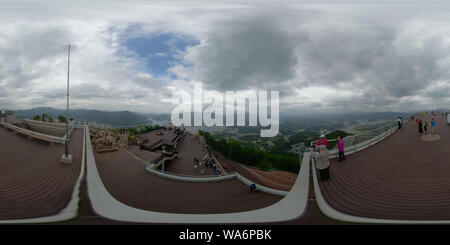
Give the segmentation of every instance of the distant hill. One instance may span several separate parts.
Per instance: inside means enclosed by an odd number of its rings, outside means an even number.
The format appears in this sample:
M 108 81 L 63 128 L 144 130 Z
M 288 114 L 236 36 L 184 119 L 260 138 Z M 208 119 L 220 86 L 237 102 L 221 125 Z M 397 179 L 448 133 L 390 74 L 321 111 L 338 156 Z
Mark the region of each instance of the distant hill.
M 93 122 L 101 124 L 105 124 L 109 125 L 113 127 L 127 127 L 149 123 L 153 122 L 145 116 L 140 114 L 128 111 L 107 111 L 95 110 L 79 109 L 69 110 L 69 117 L 78 120 L 86 120 L 89 122 Z M 19 110 L 15 111 L 20 117 L 32 119 L 35 114 L 43 115 L 44 113 L 53 118 L 57 118 L 58 115 L 66 116 L 66 111 L 49 107 L 39 107 L 26 110 Z

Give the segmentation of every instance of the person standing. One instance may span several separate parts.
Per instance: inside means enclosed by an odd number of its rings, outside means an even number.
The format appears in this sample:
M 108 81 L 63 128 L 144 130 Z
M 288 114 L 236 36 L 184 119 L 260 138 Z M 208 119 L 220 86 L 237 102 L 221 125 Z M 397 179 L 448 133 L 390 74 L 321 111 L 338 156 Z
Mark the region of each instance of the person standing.
M 418 132 L 419 136 L 422 136 L 423 132 L 423 125 L 422 120 L 419 120 L 418 125 Z
M 316 141 L 316 147 L 320 147 L 318 146 L 323 145 L 327 148 L 328 148 L 328 140 L 324 137 L 326 136 L 322 134 L 321 136 L 320 134 L 320 139 Z
M 311 158 L 315 160 L 315 165 L 316 167 L 319 171 L 320 176 L 322 180 L 327 180 L 330 178 L 329 169 L 330 164 L 329 157 L 329 153 L 325 145 L 321 145 L 318 147 L 319 151 L 320 152 L 313 152 L 313 150 L 314 149 L 310 148 L 311 156 Z
M 431 125 L 432 126 L 431 130 L 431 134 L 434 134 L 435 132 L 436 125 L 436 121 L 435 118 L 432 118 Z
M 423 127 L 424 129 L 424 133 L 427 134 L 428 133 L 427 128 L 428 130 L 428 123 L 429 122 L 425 121 Z
M 342 136 L 339 136 L 338 139 L 338 145 L 339 157 L 338 161 L 341 161 L 345 160 L 344 149 L 344 142 Z

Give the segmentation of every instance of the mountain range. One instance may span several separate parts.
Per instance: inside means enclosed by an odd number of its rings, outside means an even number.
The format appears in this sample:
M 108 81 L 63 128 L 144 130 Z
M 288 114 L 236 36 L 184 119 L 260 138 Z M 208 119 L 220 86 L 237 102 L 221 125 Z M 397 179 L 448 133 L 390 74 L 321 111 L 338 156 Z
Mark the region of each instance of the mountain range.
M 91 123 L 103 124 L 108 125 L 112 127 L 128 127 L 145 124 L 152 123 L 152 120 L 145 115 L 133 112 L 127 111 L 107 111 L 95 110 L 79 109 L 69 110 L 69 118 L 73 118 L 77 120 L 86 120 Z M 57 109 L 49 107 L 38 107 L 34 108 L 25 110 L 16 110 L 15 113 L 22 118 L 26 118 L 31 119 L 36 115 L 41 115 L 46 114 L 52 118 L 56 118 L 60 115 L 66 116 L 66 110 Z

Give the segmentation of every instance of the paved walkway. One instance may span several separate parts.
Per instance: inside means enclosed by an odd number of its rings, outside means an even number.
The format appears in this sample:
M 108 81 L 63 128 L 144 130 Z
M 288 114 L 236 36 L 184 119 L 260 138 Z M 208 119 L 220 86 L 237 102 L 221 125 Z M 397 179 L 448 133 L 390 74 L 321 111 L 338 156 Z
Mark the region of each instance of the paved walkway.
M 346 162 L 338 162 L 332 159 L 332 164 L 330 169 L 331 179 L 327 181 L 320 181 L 320 188 L 328 204 L 337 210 L 344 213 L 363 217 L 385 219 L 418 220 L 450 220 L 450 127 L 446 125 L 441 116 L 436 116 L 438 124 L 437 132 L 442 138 L 437 142 L 425 142 L 419 139 L 414 123 L 409 123 L 404 128 L 377 144 L 357 153 L 347 156 Z M 423 120 L 430 122 L 431 116 L 427 115 Z
M 4 128 L 0 128 L 0 220 L 32 218 L 53 215 L 64 209 L 70 200 L 76 180 L 79 176 L 81 163 L 83 140 L 83 129 L 77 129 L 73 132 L 70 146 L 70 150 L 73 155 L 74 159 L 73 163 L 69 165 L 61 164 L 59 160 L 64 151 L 64 145 L 58 144 L 51 145 L 33 140 L 29 140 L 25 137 L 14 133 Z
M 201 141 L 194 140 L 194 136 L 190 134 L 186 134 L 184 140 L 179 142 L 177 148 L 174 150 L 180 152 L 182 158 L 172 160 L 167 166 L 165 170 L 172 173 L 184 175 L 200 176 L 200 166 L 197 166 L 197 168 L 194 168 L 194 158 L 201 159 L 208 154 L 206 149 L 203 150 L 204 141 L 203 137 Z M 203 165 L 204 172 L 203 176 L 216 176 L 214 168 Z

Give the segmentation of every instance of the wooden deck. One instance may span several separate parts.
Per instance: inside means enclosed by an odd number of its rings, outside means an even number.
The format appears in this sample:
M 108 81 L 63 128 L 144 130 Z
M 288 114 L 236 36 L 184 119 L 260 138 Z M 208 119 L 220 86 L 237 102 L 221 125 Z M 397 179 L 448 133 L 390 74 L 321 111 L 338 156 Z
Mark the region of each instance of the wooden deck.
M 55 214 L 65 208 L 71 197 L 75 183 L 79 175 L 81 166 L 83 139 L 83 129 L 76 129 L 72 135 L 70 150 L 74 158 L 72 164 L 63 164 L 59 162 L 60 158 L 64 151 L 64 145 L 57 144 L 51 145 L 39 141 L 35 139 L 30 140 L 26 137 L 19 134 L 15 134 L 11 131 L 0 127 L 0 220 L 31 218 L 47 216 Z
M 331 178 L 327 181 L 320 181 L 320 188 L 327 202 L 334 208 L 343 213 L 364 217 L 384 219 L 417 220 L 450 220 L 450 129 L 439 114 L 437 118 L 437 129 L 436 133 L 440 135 L 441 140 L 433 142 L 425 142 L 419 139 L 414 123 L 409 123 L 401 130 L 375 145 L 357 153 L 348 156 L 346 161 L 340 162 L 333 160 L 330 169 Z M 431 116 L 429 115 L 421 120 L 431 120 Z

